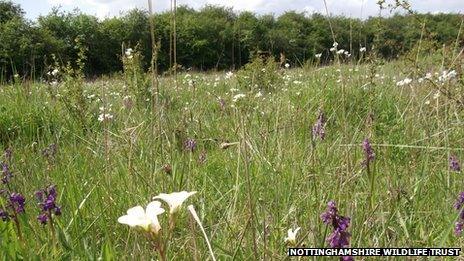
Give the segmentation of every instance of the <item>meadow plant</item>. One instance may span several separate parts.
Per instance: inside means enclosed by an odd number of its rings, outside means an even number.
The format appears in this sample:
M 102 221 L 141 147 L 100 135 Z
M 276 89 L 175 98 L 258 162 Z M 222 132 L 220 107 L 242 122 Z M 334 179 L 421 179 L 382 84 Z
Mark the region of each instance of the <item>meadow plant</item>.
M 57 194 L 56 189 L 54 185 L 51 185 L 35 192 L 35 196 L 39 203 L 38 204 L 40 209 L 40 213 L 37 217 L 37 219 L 40 223 L 44 225 L 50 222 L 50 226 L 53 232 L 54 229 L 53 222 L 53 216 L 61 216 L 61 207 L 57 205 Z
M 88 49 L 82 42 L 82 38 L 78 37 L 75 40 L 75 47 L 78 57 L 73 66 L 69 61 L 66 66 L 53 70 L 52 75 L 55 70 L 61 72 L 61 82 L 52 81 L 52 85 L 56 85 L 57 94 L 51 93 L 51 96 L 56 96 L 58 99 L 68 111 L 69 115 L 79 123 L 82 130 L 87 131 L 91 114 L 90 109 L 91 107 L 85 93 L 85 83 L 84 74 L 85 62 L 87 58 L 86 53 Z
M 452 171 L 459 172 L 461 171 L 461 168 L 458 160 L 456 156 L 455 155 L 451 155 L 449 159 L 449 166 Z
M 298 227 L 295 229 L 288 229 L 287 233 L 287 237 L 285 237 L 284 242 L 288 244 L 289 246 L 294 247 L 297 245 L 297 241 L 296 238 L 298 231 L 302 228 Z
M 454 207 L 458 212 L 458 219 L 455 224 L 455 228 L 454 231 L 457 236 L 460 236 L 462 233 L 464 229 L 464 192 L 461 192 L 458 196 L 458 197 L 454 205 Z
M 325 131 L 326 119 L 324 114 L 322 110 L 319 110 L 319 113 L 317 119 L 312 128 L 312 134 L 313 140 L 316 140 L 318 137 L 320 140 L 324 140 L 326 132 L 325 134 Z
M 160 199 L 169 205 L 169 228 L 163 237 L 161 233 L 162 227 L 159 221 L 158 216 L 164 213 L 165 211 L 161 206 L 161 202 L 157 201 L 153 201 L 147 205 L 146 209 L 140 206 L 138 206 L 131 208 L 127 211 L 127 215 L 122 216 L 117 219 L 119 223 L 128 225 L 131 227 L 140 228 L 146 234 L 148 239 L 153 243 L 158 253 L 161 260 L 166 260 L 166 254 L 167 248 L 171 239 L 172 233 L 175 227 L 175 215 L 179 212 L 184 201 L 197 192 L 195 191 L 192 192 L 183 191 L 179 192 L 175 192 L 168 194 L 162 193 L 152 199 Z
M 347 231 L 350 224 L 350 218 L 343 216 L 338 213 L 338 210 L 334 201 L 329 201 L 325 212 L 321 214 L 321 218 L 325 225 L 332 227 L 332 233 L 327 237 L 327 241 L 330 247 L 335 248 L 344 248 L 350 246 L 350 240 L 351 234 Z M 351 257 L 343 257 L 342 260 L 351 260 Z
M 133 48 L 127 48 L 124 52 L 122 57 L 123 69 L 125 85 L 125 92 L 126 97 L 134 97 L 136 105 L 139 106 L 145 107 L 151 103 L 149 103 L 152 97 L 150 79 L 145 73 L 143 68 L 142 63 L 143 58 L 137 46 Z M 126 102 L 128 106 L 130 102 Z M 132 103 L 130 103 L 130 107 L 132 107 Z
M 283 82 L 281 75 L 281 71 L 279 69 L 279 65 L 272 56 L 264 58 L 260 56 L 256 56 L 251 62 L 247 64 L 241 69 L 237 72 L 236 76 L 239 86 L 246 90 L 250 90 L 253 92 L 261 90 L 268 92 L 272 91 L 279 87 Z

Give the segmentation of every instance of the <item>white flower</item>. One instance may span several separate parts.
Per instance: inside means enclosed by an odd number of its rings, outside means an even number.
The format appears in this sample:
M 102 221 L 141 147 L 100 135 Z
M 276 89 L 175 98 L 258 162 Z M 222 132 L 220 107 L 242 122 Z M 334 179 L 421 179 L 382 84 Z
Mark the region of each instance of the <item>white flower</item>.
M 434 99 L 438 99 L 440 96 L 440 92 L 437 91 L 433 96 Z
M 56 76 L 59 71 L 57 70 L 59 69 L 54 69 L 51 74 L 54 76 Z
M 230 71 L 226 73 L 225 76 L 226 79 L 229 79 L 234 75 L 233 72 Z
M 237 94 L 233 97 L 233 102 L 236 102 L 240 99 L 246 97 L 246 95 L 241 93 Z
M 167 203 L 169 205 L 171 214 L 176 213 L 180 208 L 183 202 L 191 196 L 197 193 L 196 191 L 189 192 L 185 191 L 180 191 L 182 192 L 174 192 L 169 194 L 161 193 L 157 196 L 156 196 L 152 199 L 160 199 Z
M 331 50 L 329 51 L 333 52 L 337 49 L 334 47 L 333 47 L 329 49 Z
M 430 73 L 426 73 L 425 78 L 427 79 L 431 79 L 432 78 L 432 74 L 429 72 Z
M 319 54 L 315 54 L 316 59 L 317 58 L 321 58 L 322 54 L 323 53 L 317 53 Z
M 290 66 L 289 62 L 288 64 L 287 62 L 285 65 L 285 69 L 286 67 L 288 69 Z
M 287 243 L 288 243 L 292 245 L 296 245 L 296 236 L 298 232 L 300 229 L 300 227 L 296 228 L 295 230 L 289 229 L 287 233 L 288 234 L 286 238 L 283 240 Z
M 98 118 L 98 121 L 102 122 L 107 120 L 111 120 L 113 119 L 113 115 L 108 113 L 101 113 Z
M 161 202 L 157 201 L 153 201 L 147 205 L 146 210 L 143 209 L 143 207 L 139 206 L 134 207 L 127 210 L 127 215 L 122 216 L 117 219 L 119 223 L 128 225 L 132 227 L 140 227 L 147 231 L 153 231 L 156 235 L 161 228 L 157 216 L 165 212 L 165 211 L 161 206 Z
M 126 56 L 131 57 L 133 50 L 132 48 L 128 48 L 127 50 L 126 48 L 125 54 Z
M 335 41 L 333 44 L 333 48 L 334 46 L 336 48 L 338 45 L 337 41 L 336 43 Z
M 360 50 L 360 52 L 365 52 L 366 51 L 366 47 L 361 47 Z
M 341 49 L 337 51 L 337 54 L 342 54 L 346 51 L 343 49 Z
M 402 80 L 397 82 L 396 85 L 398 86 L 402 86 L 410 84 L 412 81 L 412 79 L 408 78 L 406 78 Z
M 263 97 L 262 96 L 262 94 L 260 90 L 257 94 L 256 92 L 255 98 Z
M 443 71 L 441 76 L 439 76 L 439 81 L 445 81 L 449 79 L 454 78 L 457 74 L 455 70 L 449 71 L 449 73 L 447 70 Z

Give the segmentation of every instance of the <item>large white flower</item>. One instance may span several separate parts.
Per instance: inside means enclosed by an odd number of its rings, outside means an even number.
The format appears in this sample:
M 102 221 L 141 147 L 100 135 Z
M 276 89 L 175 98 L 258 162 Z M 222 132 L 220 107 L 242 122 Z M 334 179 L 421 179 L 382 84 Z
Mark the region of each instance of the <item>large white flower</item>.
M 298 232 L 300 229 L 300 227 L 299 227 L 294 230 L 290 229 L 288 230 L 288 234 L 286 238 L 284 240 L 285 242 L 290 244 L 292 245 L 296 245 L 296 236 Z
M 132 227 L 140 227 L 147 231 L 153 231 L 156 235 L 161 228 L 157 216 L 165 212 L 165 211 L 161 206 L 161 202 L 157 201 L 153 201 L 147 205 L 146 210 L 144 210 L 142 206 L 138 206 L 131 208 L 127 211 L 127 215 L 122 216 L 117 219 L 119 223 L 128 225 Z
M 168 194 L 164 193 L 160 193 L 159 195 L 154 197 L 153 199 L 160 199 L 167 203 L 169 205 L 170 209 L 170 213 L 172 214 L 178 211 L 185 200 L 196 193 L 198 192 L 194 191 L 190 192 L 184 191 L 180 191 L 182 192 L 175 192 Z

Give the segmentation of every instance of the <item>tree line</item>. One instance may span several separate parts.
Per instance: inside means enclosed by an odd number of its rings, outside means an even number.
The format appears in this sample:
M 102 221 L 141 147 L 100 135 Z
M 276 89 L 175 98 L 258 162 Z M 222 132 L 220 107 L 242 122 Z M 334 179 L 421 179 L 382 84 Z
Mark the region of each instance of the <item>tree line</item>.
M 314 58 L 316 54 L 322 53 L 321 61 L 328 61 L 333 58 L 329 49 L 332 45 L 334 36 L 339 47 L 349 51 L 353 60 L 358 56 L 360 47 L 367 47 L 368 50 L 375 46 L 376 54 L 385 59 L 393 59 L 414 49 L 420 40 L 431 48 L 441 48 L 442 44 L 449 45 L 455 44 L 462 24 L 462 14 L 412 14 L 402 15 L 396 14 L 389 17 L 373 17 L 363 20 L 338 16 L 329 17 L 319 14 L 308 15 L 304 13 L 289 11 L 279 16 L 269 15 L 260 15 L 250 12 L 234 12 L 231 8 L 207 5 L 198 11 L 187 6 L 178 6 L 176 16 L 176 35 L 177 63 L 183 67 L 199 70 L 238 68 L 248 62 L 255 52 L 266 51 L 278 58 L 282 53 L 290 64 L 300 65 Z M 172 62 L 169 56 L 170 43 L 172 28 L 172 12 L 157 13 L 151 16 L 146 10 L 134 9 L 119 16 L 100 20 L 96 17 L 78 11 L 66 12 L 56 8 L 46 15 L 38 17 L 35 21 L 28 20 L 20 6 L 11 2 L 0 0 L 0 65 L 2 80 L 9 79 L 16 73 L 24 77 L 41 78 L 57 61 L 61 64 L 76 61 L 79 52 L 76 41 L 86 49 L 85 74 L 91 76 L 114 73 L 122 69 L 121 57 L 126 47 L 138 50 L 143 55 L 143 66 L 149 66 L 152 53 L 150 35 L 149 19 L 153 19 L 155 34 L 160 46 L 158 61 L 160 70 L 167 70 Z M 457 43 L 463 45 L 462 36 Z

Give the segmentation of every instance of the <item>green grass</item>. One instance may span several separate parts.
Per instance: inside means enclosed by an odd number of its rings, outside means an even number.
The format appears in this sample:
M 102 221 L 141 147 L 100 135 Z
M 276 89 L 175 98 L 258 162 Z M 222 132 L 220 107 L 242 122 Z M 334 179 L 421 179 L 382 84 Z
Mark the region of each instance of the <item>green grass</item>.
M 434 100 L 435 89 L 428 81 L 418 84 L 417 79 L 430 70 L 441 73 L 439 67 L 424 65 L 425 70 L 413 73 L 409 63 L 398 61 L 377 67 L 348 65 L 286 70 L 287 80 L 270 93 L 263 90 L 261 98 L 237 84 L 236 78 L 226 79 L 224 73 L 192 74 L 196 87 L 189 86 L 186 74 L 180 75 L 178 91 L 170 78 L 162 78 L 160 84 L 160 104 L 157 108 L 154 121 L 149 109 L 138 104 L 128 110 L 123 106 L 124 82 L 122 77 L 105 78 L 86 84 L 86 95 L 96 94 L 96 98 L 89 100 L 91 114 L 87 131 L 70 115 L 63 104 L 50 98 L 45 84 L 2 86 L 0 90 L 0 142 L 4 148 L 11 147 L 13 151 L 11 190 L 26 195 L 26 212 L 20 219 L 25 245 L 19 243 L 13 222 L 0 222 L 0 255 L 6 260 L 17 258 L 62 259 L 149 260 L 157 255 L 142 233 L 117 222 L 117 218 L 125 214 L 128 208 L 138 205 L 146 206 L 157 193 L 180 191 L 199 191 L 184 205 L 169 245 L 168 260 L 210 259 L 201 230 L 190 222 L 186 204 L 194 204 L 212 243 L 213 250 L 218 260 L 281 259 L 287 257 L 284 239 L 289 228 L 302 227 L 297 238 L 301 244 L 314 247 L 325 246 L 326 227 L 319 218 L 329 200 L 335 200 L 341 214 L 351 217 L 351 247 L 463 247 L 464 241 L 452 233 L 457 214 L 452 206 L 459 192 L 463 190 L 463 173 L 450 172 L 447 159 L 451 153 L 464 160 L 463 110 L 443 95 Z M 48 228 L 40 225 L 36 220 L 39 209 L 33 195 L 35 190 L 56 183 L 63 214 L 56 218 L 58 236 L 52 237 Z M 373 163 L 374 187 L 372 195 L 369 175 L 361 165 L 363 154 L 360 143 L 369 136 L 377 157 Z M 320 107 L 327 117 L 326 138 L 312 144 L 311 127 L 315 123 Z M 112 107 L 113 120 L 106 125 L 97 121 L 102 96 Z M 48 163 L 40 152 L 51 143 L 57 143 L 58 151 L 55 161 Z M 182 147 L 186 138 L 194 138 L 198 143 L 192 154 Z M 415 79 L 410 86 L 398 87 L 396 82 L 408 76 Z M 240 142 L 226 149 L 219 148 L 222 142 Z M 247 96 L 233 103 L 233 95 L 243 92 Z M 160 220 L 163 230 L 167 231 L 167 219 L 165 214 Z M 165 164 L 172 165 L 172 173 L 167 174 L 162 170 Z M 208 156 L 205 163 L 198 162 L 202 152 Z M 223 111 L 217 97 L 224 98 L 226 105 Z M 373 67 L 379 76 L 368 77 Z

